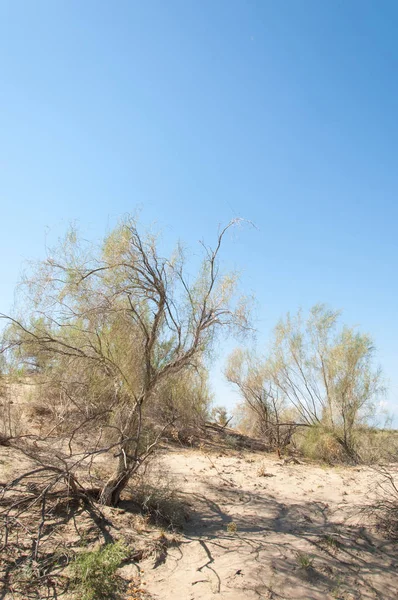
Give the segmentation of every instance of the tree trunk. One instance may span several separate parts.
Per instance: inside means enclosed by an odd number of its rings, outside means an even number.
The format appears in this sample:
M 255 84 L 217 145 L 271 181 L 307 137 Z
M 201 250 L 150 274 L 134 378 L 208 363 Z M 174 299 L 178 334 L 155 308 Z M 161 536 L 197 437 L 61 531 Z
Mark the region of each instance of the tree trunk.
M 118 464 L 114 473 L 105 484 L 100 495 L 100 503 L 107 506 L 116 506 L 119 502 L 121 494 L 132 476 L 136 471 L 139 465 L 138 458 L 138 448 L 142 430 L 142 416 L 141 409 L 142 405 L 147 399 L 150 393 L 146 390 L 135 404 L 131 411 L 124 428 L 124 432 L 119 439 L 119 445 Z M 132 436 L 135 431 L 135 438 Z
M 359 455 L 353 446 L 354 445 L 345 439 L 337 435 L 335 435 L 335 437 L 336 441 L 340 444 L 344 451 L 348 459 L 354 464 L 358 464 L 362 461 Z
M 122 492 L 126 486 L 131 476 L 131 472 L 128 470 L 120 473 L 118 469 L 113 476 L 111 476 L 104 486 L 101 492 L 100 497 L 100 503 L 107 506 L 117 506 L 120 500 L 120 496 Z
M 125 453 L 122 451 L 119 456 L 118 465 L 116 470 L 112 476 L 108 480 L 105 484 L 101 492 L 99 500 L 101 504 L 108 506 L 116 506 L 119 502 L 121 493 L 125 488 L 135 470 L 135 465 L 129 460 L 125 460 Z

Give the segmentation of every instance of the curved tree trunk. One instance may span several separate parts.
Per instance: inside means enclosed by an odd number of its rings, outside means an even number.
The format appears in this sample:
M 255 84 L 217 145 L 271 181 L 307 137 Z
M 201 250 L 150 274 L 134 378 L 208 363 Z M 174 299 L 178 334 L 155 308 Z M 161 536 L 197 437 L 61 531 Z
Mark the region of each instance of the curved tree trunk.
M 131 475 L 131 471 L 124 469 L 121 473 L 118 468 L 115 474 L 110 477 L 104 486 L 101 492 L 100 497 L 100 503 L 107 506 L 117 506 L 119 502 L 121 494 L 130 479 Z
M 119 502 L 121 493 L 125 488 L 134 472 L 137 470 L 138 463 L 133 460 L 132 456 L 129 452 L 128 443 L 121 440 L 117 466 L 115 471 L 102 488 L 99 500 L 101 504 L 108 506 L 116 506 Z
M 119 455 L 117 468 L 112 476 L 108 480 L 102 488 L 99 500 L 101 504 L 108 506 L 116 506 L 119 502 L 121 494 L 130 480 L 132 476 L 136 471 L 138 467 L 138 462 L 134 462 L 131 458 L 127 458 L 126 453 L 122 450 Z

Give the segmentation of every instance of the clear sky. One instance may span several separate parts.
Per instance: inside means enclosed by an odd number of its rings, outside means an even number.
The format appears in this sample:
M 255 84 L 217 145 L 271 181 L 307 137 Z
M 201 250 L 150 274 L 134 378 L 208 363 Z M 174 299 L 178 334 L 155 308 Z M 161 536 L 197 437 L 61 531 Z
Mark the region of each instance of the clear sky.
M 23 260 L 43 256 L 45 239 L 58 235 L 75 219 L 88 237 L 98 237 L 124 213 L 141 206 L 144 224 L 157 220 L 170 240 L 181 238 L 193 245 L 202 237 L 210 242 L 219 225 L 237 214 L 255 222 L 259 230 L 244 230 L 227 243 L 228 265 L 243 267 L 243 286 L 257 295 L 260 344 L 281 314 L 322 301 L 343 310 L 347 324 L 357 324 L 374 337 L 380 361 L 390 382 L 389 408 L 398 412 L 398 323 L 397 319 L 398 197 L 398 5 L 396 1 L 257 0 L 166 0 L 152 1 L 0 0 L 0 312 L 9 310 Z M 223 382 L 219 364 L 212 373 L 218 401 L 231 406 L 236 399 Z

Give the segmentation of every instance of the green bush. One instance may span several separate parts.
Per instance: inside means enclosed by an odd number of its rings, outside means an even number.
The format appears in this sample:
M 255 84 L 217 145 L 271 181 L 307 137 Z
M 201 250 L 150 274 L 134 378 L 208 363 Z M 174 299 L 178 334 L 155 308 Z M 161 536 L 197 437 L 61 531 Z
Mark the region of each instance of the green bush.
M 299 552 L 297 554 L 297 562 L 300 568 L 300 569 L 307 570 L 312 569 L 314 560 L 311 556 L 305 553 Z
M 367 464 L 371 464 L 389 462 L 396 462 L 398 457 L 398 433 L 393 430 L 385 430 L 379 429 L 362 427 L 358 433 L 358 451 L 363 462 Z
M 346 456 L 341 444 L 335 439 L 334 435 L 321 427 L 314 426 L 306 429 L 304 436 L 298 443 L 298 447 L 304 456 L 313 460 L 320 460 L 329 463 L 344 463 L 346 460 Z
M 350 458 L 342 445 L 336 438 L 336 433 L 325 427 L 320 425 L 307 428 L 303 430 L 296 432 L 294 439 L 295 446 L 304 456 L 313 460 L 326 462 L 332 464 L 350 462 Z M 355 451 L 359 461 L 366 464 L 373 464 L 387 461 L 390 462 L 395 462 L 398 455 L 398 433 L 392 430 L 380 430 L 373 428 L 363 426 L 357 428 L 354 433 Z
M 127 557 L 129 553 L 127 548 L 121 541 L 116 543 L 108 544 L 96 550 L 79 553 L 72 564 L 72 569 L 74 585 L 78 591 L 80 600 L 104 600 L 113 598 L 118 586 L 116 571 Z

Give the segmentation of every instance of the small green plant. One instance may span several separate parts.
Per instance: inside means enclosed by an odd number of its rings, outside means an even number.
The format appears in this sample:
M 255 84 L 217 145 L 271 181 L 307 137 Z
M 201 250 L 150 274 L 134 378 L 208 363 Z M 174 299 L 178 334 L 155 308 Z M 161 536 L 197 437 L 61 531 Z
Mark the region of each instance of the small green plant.
M 312 558 L 306 553 L 297 552 L 297 562 L 300 568 L 300 569 L 307 570 L 311 569 L 313 566 L 313 558 Z
M 88 546 L 90 542 L 89 536 L 87 532 L 88 531 L 83 531 L 80 537 L 78 544 L 81 547 L 88 547 Z
M 336 551 L 341 548 L 341 544 L 336 538 L 329 534 L 326 535 L 321 538 L 321 542 L 331 550 Z
M 79 553 L 72 564 L 72 570 L 74 585 L 78 591 L 80 600 L 105 600 L 114 597 L 114 593 L 118 586 L 118 581 L 116 575 L 116 571 L 127 557 L 129 553 L 127 547 L 121 542 L 117 542 L 112 544 L 108 544 L 97 550 Z
M 233 534 L 237 532 L 237 524 L 233 521 L 232 521 L 228 523 L 227 528 L 228 533 L 232 533 Z
M 331 589 L 330 596 L 336 600 L 345 600 L 347 597 L 346 593 L 345 593 L 343 588 L 344 580 L 339 576 L 337 576 L 334 582 L 334 587 Z

